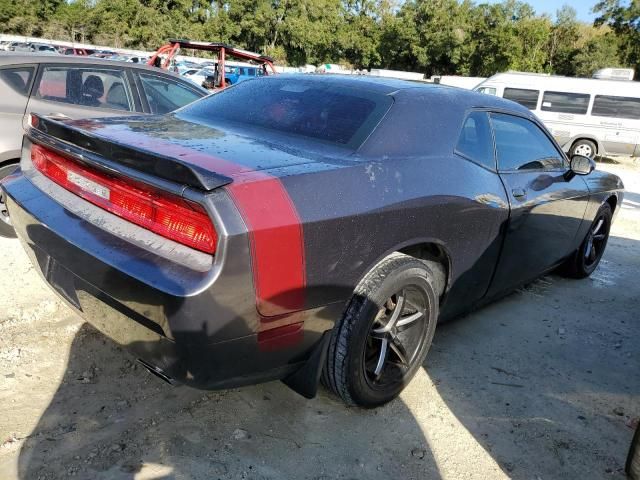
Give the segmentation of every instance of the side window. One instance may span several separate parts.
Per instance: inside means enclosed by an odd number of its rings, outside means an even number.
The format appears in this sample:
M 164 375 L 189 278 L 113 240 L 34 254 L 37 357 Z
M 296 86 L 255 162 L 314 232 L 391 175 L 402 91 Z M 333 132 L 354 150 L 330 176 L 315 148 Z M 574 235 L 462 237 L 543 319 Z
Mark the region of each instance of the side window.
M 492 87 L 479 87 L 477 91 L 481 93 L 483 93 L 495 96 L 497 95 L 497 91 L 496 88 Z
M 29 66 L 25 66 L 23 67 L 17 67 L 0 69 L 0 81 L 10 87 L 14 91 L 23 95 L 27 95 L 35 71 L 35 67 Z
M 612 96 L 596 95 L 594 101 L 592 111 L 592 115 L 598 116 L 640 120 L 640 98 L 626 97 Z
M 495 170 L 495 161 L 493 147 L 493 141 L 491 137 L 491 130 L 487 112 L 472 112 L 466 118 L 461 131 L 456 148 L 456 152 L 490 169 Z
M 589 94 L 572 93 L 564 92 L 555 92 L 549 91 L 544 93 L 541 108 L 544 111 L 575 114 L 586 114 L 590 98 Z
M 56 66 L 46 66 L 43 70 L 35 96 L 43 100 L 90 107 L 117 110 L 132 111 L 133 104 L 125 76 L 124 71 L 115 69 L 106 69 L 86 67 Z
M 139 77 L 141 81 L 144 93 L 148 102 L 152 114 L 165 114 L 184 106 L 200 98 L 204 95 L 185 85 L 179 83 L 169 78 L 152 74 L 139 73 Z
M 531 110 L 536 110 L 539 94 L 539 90 L 524 89 L 512 88 L 504 88 L 503 98 L 508 99 L 514 101 Z
M 498 167 L 499 171 L 548 170 L 559 170 L 565 167 L 563 157 L 545 133 L 533 122 L 524 118 L 503 114 L 490 114 L 495 138 Z

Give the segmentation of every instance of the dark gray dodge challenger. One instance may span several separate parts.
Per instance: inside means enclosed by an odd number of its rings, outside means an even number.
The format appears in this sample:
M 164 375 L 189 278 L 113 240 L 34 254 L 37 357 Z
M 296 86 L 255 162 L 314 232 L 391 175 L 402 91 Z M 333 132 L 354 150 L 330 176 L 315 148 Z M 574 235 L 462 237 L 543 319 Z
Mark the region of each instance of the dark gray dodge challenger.
M 48 284 L 91 324 L 130 350 L 149 371 L 166 380 L 208 390 L 279 379 L 306 397 L 315 395 L 320 380 L 347 403 L 371 408 L 395 398 L 424 362 L 438 321 L 463 314 L 555 268 L 577 279 L 592 274 L 603 254 L 614 214 L 622 201 L 623 185 L 617 177 L 594 170 L 593 160 L 578 156 L 568 160 L 541 123 L 525 108 L 504 99 L 447 87 L 361 78 L 310 76 L 278 76 L 247 81 L 164 116 L 65 121 L 32 116 L 25 135 L 20 170 L 3 181 L 3 193 L 20 240 Z

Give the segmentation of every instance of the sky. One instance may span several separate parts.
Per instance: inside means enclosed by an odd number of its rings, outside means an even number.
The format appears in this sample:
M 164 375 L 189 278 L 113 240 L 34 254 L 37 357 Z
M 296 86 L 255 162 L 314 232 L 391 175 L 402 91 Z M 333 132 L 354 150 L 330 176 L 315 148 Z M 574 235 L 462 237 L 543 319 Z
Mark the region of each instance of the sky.
M 596 15 L 591 13 L 591 9 L 597 2 L 597 0 L 537 0 L 524 0 L 534 8 L 537 14 L 547 13 L 551 15 L 552 18 L 555 18 L 555 13 L 564 3 L 572 7 L 576 10 L 578 20 L 590 23 L 595 19 Z M 490 3 L 498 3 L 502 0 L 490 0 Z M 475 3 L 483 3 L 481 0 Z

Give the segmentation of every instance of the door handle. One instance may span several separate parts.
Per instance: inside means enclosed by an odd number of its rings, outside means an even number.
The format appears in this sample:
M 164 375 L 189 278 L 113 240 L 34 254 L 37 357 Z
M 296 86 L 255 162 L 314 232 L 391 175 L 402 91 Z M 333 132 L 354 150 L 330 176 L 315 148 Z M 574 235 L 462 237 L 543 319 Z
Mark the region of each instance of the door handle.
M 525 197 L 526 197 L 526 190 L 522 188 L 516 188 L 512 189 L 512 195 L 515 197 L 513 198 L 521 199 Z

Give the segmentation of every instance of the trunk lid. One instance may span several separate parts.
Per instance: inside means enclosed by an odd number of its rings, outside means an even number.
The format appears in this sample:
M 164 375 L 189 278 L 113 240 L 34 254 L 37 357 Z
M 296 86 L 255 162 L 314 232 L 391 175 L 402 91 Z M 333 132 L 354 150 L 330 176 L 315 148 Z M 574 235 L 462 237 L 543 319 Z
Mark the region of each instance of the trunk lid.
M 75 147 L 136 170 L 154 175 L 162 179 L 209 191 L 259 171 L 276 169 L 315 162 L 313 156 L 300 151 L 288 151 L 283 147 L 214 127 L 180 119 L 172 114 L 159 117 L 140 117 L 75 120 L 59 120 L 37 117 L 35 130 Z

